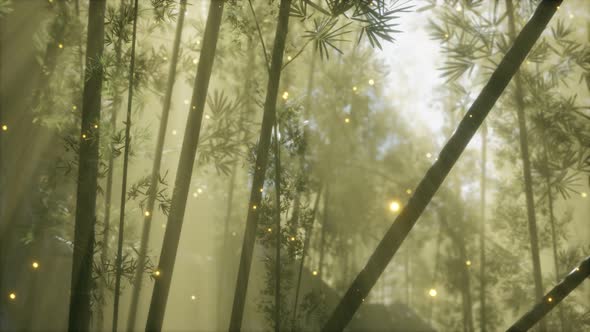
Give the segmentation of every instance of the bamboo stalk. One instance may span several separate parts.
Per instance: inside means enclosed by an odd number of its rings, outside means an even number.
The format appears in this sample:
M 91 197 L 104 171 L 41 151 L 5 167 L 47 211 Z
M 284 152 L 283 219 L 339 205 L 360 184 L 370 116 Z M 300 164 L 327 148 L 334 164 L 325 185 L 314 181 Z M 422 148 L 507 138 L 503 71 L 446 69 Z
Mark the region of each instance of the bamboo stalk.
M 412 228 L 475 133 L 524 60 L 526 56 L 545 28 L 562 0 L 544 0 L 539 5 L 535 13 L 516 39 L 513 45 L 492 75 L 490 79 L 461 122 L 453 135 L 442 150 L 438 159 L 429 170 L 416 189 L 405 208 L 401 212 L 372 255 L 364 268 L 356 278 L 323 328 L 323 331 L 341 331 L 350 321 L 358 308 L 387 266 Z
M 175 34 L 173 45 L 171 61 L 168 74 L 168 80 L 166 90 L 164 97 L 159 129 L 155 152 L 150 180 L 150 187 L 146 207 L 147 214 L 144 214 L 144 219 L 135 275 L 127 325 L 127 331 L 134 331 L 137 318 L 137 313 L 142 285 L 142 277 L 145 269 L 146 259 L 156 198 L 158 193 L 158 185 L 160 178 L 160 170 L 162 157 L 169 117 L 178 61 L 187 2 L 186 0 L 180 0 L 177 24 Z

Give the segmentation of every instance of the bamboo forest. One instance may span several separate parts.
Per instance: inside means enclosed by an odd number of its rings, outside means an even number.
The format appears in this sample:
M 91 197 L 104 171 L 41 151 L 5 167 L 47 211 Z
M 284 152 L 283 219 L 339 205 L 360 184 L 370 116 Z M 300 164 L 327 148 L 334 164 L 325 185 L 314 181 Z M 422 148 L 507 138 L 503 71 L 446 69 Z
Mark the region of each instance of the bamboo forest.
M 492 332 L 497 331 L 576 332 L 590 329 L 590 0 L 0 0 L 0 331 L 275 331 Z

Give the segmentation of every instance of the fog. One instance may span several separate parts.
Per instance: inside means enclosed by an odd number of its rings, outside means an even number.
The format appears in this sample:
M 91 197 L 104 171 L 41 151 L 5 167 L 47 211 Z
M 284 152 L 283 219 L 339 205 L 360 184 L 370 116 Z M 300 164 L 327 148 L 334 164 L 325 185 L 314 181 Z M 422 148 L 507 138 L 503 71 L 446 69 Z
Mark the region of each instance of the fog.
M 490 331 L 590 331 L 590 69 L 590 9 L 584 1 L 359 0 L 0 0 L 0 331 Z

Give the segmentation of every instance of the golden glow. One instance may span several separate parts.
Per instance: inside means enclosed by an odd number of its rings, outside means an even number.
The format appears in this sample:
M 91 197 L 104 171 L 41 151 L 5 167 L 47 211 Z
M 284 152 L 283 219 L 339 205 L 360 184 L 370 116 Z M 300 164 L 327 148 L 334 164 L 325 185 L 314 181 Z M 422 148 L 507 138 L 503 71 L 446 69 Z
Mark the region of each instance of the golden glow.
M 291 61 L 292 59 L 291 55 L 290 57 L 289 55 L 287 58 L 288 61 Z
M 355 86 L 353 86 L 352 90 L 355 91 L 357 91 L 357 87 Z
M 16 298 L 16 294 L 13 292 L 12 291 L 9 295 L 10 300 L 15 300 Z
M 317 276 L 318 274 L 318 273 L 315 269 L 312 273 L 313 276 Z
M 8 130 L 8 126 L 6 125 L 2 125 L 2 129 L 3 131 L 7 131 Z
M 457 4 L 456 9 L 457 11 L 461 12 L 462 10 L 462 8 L 460 4 Z
M 77 110 L 77 106 L 75 105 L 73 105 L 72 108 L 73 110 Z
M 95 124 L 94 127 L 96 129 L 99 127 L 98 124 Z
M 196 300 L 196 296 L 195 295 L 191 295 L 191 299 L 192 301 Z
M 172 135 L 177 135 L 177 131 L 176 130 L 172 130 L 171 134 L 172 132 Z
M 345 121 L 344 119 L 345 123 L 350 123 L 350 119 L 347 117 L 346 119 L 345 117 Z
M 548 302 L 552 302 L 553 301 L 552 297 L 548 297 L 547 300 Z
M 64 45 L 61 43 L 59 43 L 58 46 L 60 49 L 63 49 Z
M 282 95 L 282 97 L 285 101 L 286 100 L 289 98 L 289 94 L 286 90 Z
M 254 209 L 252 210 L 254 210 L 258 209 L 257 208 L 256 204 L 255 206 L 254 204 L 252 208 Z
M 430 295 L 428 296 L 435 297 L 437 296 L 437 292 L 436 289 L 432 288 L 431 288 L 428 293 Z
M 471 266 L 471 264 L 472 264 L 470 260 L 468 260 L 465 262 L 466 266 Z
M 145 211 L 144 214 L 146 217 L 150 216 L 150 212 L 149 211 Z
M 210 118 L 210 116 L 206 114 L 205 117 L 205 119 L 209 120 Z
M 271 230 L 273 229 L 269 228 L 267 230 L 269 233 L 273 231 Z
M 447 34 L 445 34 L 445 39 L 448 39 L 449 37 L 449 35 Z
M 82 138 L 85 139 L 87 137 L 86 134 L 82 134 Z
M 412 194 L 412 190 L 411 189 L 407 189 L 406 192 L 408 195 Z
M 581 197 L 586 198 L 587 197 L 587 193 L 586 192 L 582 192 L 581 195 Z
M 370 86 L 371 84 L 371 86 L 375 84 L 375 81 L 372 79 L 371 78 L 368 82 Z
M 39 263 L 35 261 L 32 263 L 32 268 L 34 269 L 38 269 L 39 267 Z
M 401 204 L 397 201 L 395 200 L 390 202 L 389 207 L 390 211 L 394 212 L 398 212 L 401 208 Z
M 295 237 L 291 237 L 291 241 L 295 241 L 296 238 Z
M 192 63 L 193 61 L 193 64 L 197 64 L 198 63 L 198 59 L 194 58 L 196 59 L 193 59 Z
M 198 188 L 197 191 L 197 193 L 201 194 L 203 191 L 201 188 Z
M 260 192 L 262 193 L 263 192 L 263 188 L 260 188 Z
M 158 270 L 157 269 L 154 273 L 154 276 L 159 277 L 161 274 L 162 273 Z
M 432 156 L 432 154 L 431 153 L 427 153 L 426 156 L 427 158 L 431 158 Z

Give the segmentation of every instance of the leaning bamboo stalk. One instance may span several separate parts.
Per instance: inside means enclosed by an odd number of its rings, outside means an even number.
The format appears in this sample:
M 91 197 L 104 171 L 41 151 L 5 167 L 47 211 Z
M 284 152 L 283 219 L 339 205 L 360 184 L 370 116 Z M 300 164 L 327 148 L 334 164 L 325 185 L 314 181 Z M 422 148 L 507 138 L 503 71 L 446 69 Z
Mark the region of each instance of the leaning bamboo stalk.
M 531 20 L 527 23 L 508 52 L 490 78 L 488 82 L 460 123 L 456 131 L 442 150 L 437 160 L 429 170 L 418 186 L 406 206 L 398 216 L 372 255 L 364 268 L 356 278 L 323 328 L 323 331 L 341 331 L 350 321 L 358 308 L 385 269 L 440 186 L 500 96 L 551 19 L 561 1 L 557 0 L 544 0 L 539 5 Z
M 525 314 L 506 331 L 509 332 L 517 332 L 526 331 L 531 328 L 545 316 L 566 297 L 585 280 L 590 276 L 590 256 L 585 258 L 579 266 L 573 270 L 559 283 L 543 296 L 542 300 L 537 302 L 531 310 Z
M 128 319 L 127 331 L 134 331 L 135 327 L 138 307 L 142 284 L 142 277 L 145 269 L 148 246 L 155 203 L 158 192 L 158 185 L 160 178 L 160 169 L 169 117 L 169 113 L 171 106 L 171 102 L 175 80 L 181 40 L 187 2 L 186 0 L 180 0 L 180 4 L 171 60 L 168 75 L 168 80 L 163 102 L 163 106 L 155 152 L 150 180 L 150 187 L 146 207 L 148 213 L 144 213 L 144 219 L 138 255 Z
M 159 275 L 156 277 L 146 324 L 146 331 L 160 331 L 162 328 L 168 295 L 172 279 L 172 275 L 179 243 L 187 200 L 197 149 L 208 89 L 214 61 L 225 0 L 220 1 L 211 1 L 202 46 L 193 93 L 182 146 L 169 215 L 158 266 Z
M 279 15 L 272 56 L 262 123 L 260 137 L 258 145 L 250 198 L 248 208 L 248 212 L 241 256 L 229 330 L 234 331 L 240 331 L 241 327 L 252 260 L 258 221 L 258 213 L 262 195 L 260 190 L 263 186 L 267 167 L 272 130 L 276 116 L 276 105 L 286 40 L 288 29 L 289 15 L 291 0 L 281 0 L 280 4 Z

